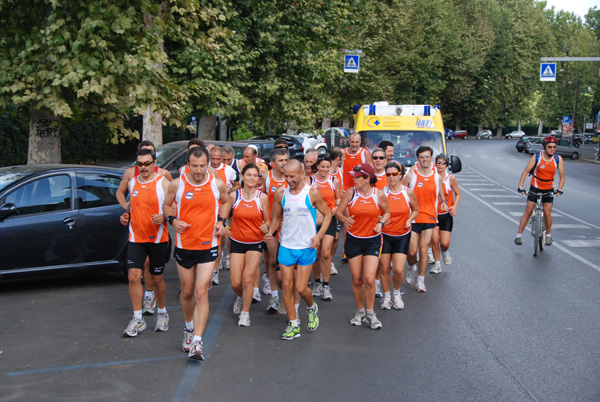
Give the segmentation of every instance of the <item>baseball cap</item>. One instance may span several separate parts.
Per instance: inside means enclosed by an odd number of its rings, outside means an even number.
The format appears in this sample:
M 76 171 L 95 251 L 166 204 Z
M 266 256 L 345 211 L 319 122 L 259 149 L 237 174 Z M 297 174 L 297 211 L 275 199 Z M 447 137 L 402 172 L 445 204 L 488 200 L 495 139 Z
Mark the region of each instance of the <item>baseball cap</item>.
M 366 163 L 362 163 L 354 167 L 348 174 L 354 177 L 364 176 L 368 176 L 371 178 L 375 178 L 375 174 L 373 169 L 372 166 Z

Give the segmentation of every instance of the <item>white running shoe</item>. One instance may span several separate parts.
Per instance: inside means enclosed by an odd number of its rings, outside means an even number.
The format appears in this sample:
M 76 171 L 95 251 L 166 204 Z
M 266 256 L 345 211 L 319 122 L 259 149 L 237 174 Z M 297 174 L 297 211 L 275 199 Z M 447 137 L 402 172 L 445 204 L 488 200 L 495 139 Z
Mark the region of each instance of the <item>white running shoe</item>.
M 278 309 L 277 310 L 280 315 L 285 315 L 287 314 L 287 310 L 284 302 L 282 301 L 284 300 L 279 300 L 278 307 Z
M 242 309 L 243 305 L 243 299 L 238 296 L 235 301 L 233 307 L 233 313 L 237 315 L 239 315 Z
M 133 317 L 128 324 L 127 328 L 126 329 L 123 334 L 124 335 L 130 337 L 135 337 L 141 332 L 146 329 L 146 324 L 144 319 L 138 320 Z
M 261 302 L 261 298 L 260 291 L 258 289 L 254 289 L 253 298 L 252 304 L 253 303 L 259 303 Z
M 399 291 L 398 293 L 394 293 L 394 297 L 393 308 L 397 310 L 403 310 L 405 306 L 403 301 L 401 297 L 401 293 Z
M 381 282 L 376 280 L 375 283 L 375 297 L 379 298 L 383 297 L 383 294 Z
M 363 319 L 364 322 L 368 325 L 370 325 L 370 328 L 375 330 L 380 329 L 382 328 L 382 324 L 380 320 L 376 316 L 375 312 L 370 312 L 366 314 L 366 315 Z
M 323 288 L 321 282 L 315 282 L 314 287 L 313 285 L 312 293 L 313 297 L 320 297 L 322 293 Z
M 274 312 L 278 311 L 279 299 L 271 296 L 270 300 L 269 301 L 268 306 L 266 310 L 268 312 Z
M 442 252 L 443 261 L 445 265 L 451 265 L 452 261 L 452 259 L 449 251 L 445 251 L 447 252 Z
M 228 270 L 230 269 L 230 256 L 228 253 L 223 259 L 222 257 L 223 264 L 222 262 L 223 269 Z
M 182 344 L 182 350 L 185 352 L 189 352 L 192 344 L 193 338 L 193 330 L 190 330 L 184 329 L 184 336 Z
M 441 264 L 438 262 L 436 262 L 434 266 L 431 268 L 429 272 L 433 274 L 438 274 L 442 272 Z
M 219 280 L 219 272 L 217 271 L 213 271 L 211 281 L 211 283 L 215 285 L 219 285 L 220 281 Z
M 426 292 L 426 289 L 425 284 L 423 279 L 418 279 L 417 282 L 417 292 L 423 293 L 421 292 Z
M 323 286 L 322 293 L 322 299 L 327 301 L 331 301 L 332 299 L 332 295 L 330 286 Z
M 266 274 L 263 274 L 262 277 L 264 284 L 262 291 L 263 289 L 263 294 L 268 295 L 270 295 L 272 290 L 271 291 L 270 281 Z
M 202 342 L 198 341 L 196 341 L 191 344 L 188 355 L 189 358 L 195 360 L 204 360 L 204 356 L 202 350 Z
M 406 274 L 406 281 L 407 285 L 411 285 L 415 282 L 417 278 L 417 274 L 416 269 L 410 268 Z
M 390 297 L 384 297 L 380 305 L 380 308 L 383 310 L 390 310 L 392 306 L 392 301 Z
M 350 324 L 354 326 L 361 326 L 363 320 L 365 316 L 365 311 L 363 310 L 362 312 L 358 310 L 355 310 L 355 316 L 350 320 Z
M 336 269 L 334 264 L 332 261 L 330 275 L 337 275 L 338 273 L 337 269 Z
M 143 314 L 152 315 L 154 314 L 154 310 L 156 307 L 156 298 L 154 295 L 150 297 L 145 296 L 144 295 L 142 312 Z
M 169 320 L 169 316 L 167 312 L 163 313 L 158 313 L 156 318 L 154 330 L 156 332 L 166 332 L 168 329 Z
M 428 262 L 429 264 L 433 264 L 435 262 L 432 249 L 430 247 L 428 250 Z
M 248 314 L 240 314 L 238 322 L 238 327 L 249 327 L 250 325 L 250 315 Z

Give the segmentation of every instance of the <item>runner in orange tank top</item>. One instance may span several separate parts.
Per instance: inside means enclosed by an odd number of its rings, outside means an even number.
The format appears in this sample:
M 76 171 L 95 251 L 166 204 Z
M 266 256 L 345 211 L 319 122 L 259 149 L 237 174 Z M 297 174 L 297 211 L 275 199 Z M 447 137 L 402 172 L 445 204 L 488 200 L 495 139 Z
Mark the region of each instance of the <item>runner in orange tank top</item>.
M 457 212 L 457 208 L 461 199 L 460 191 L 456 177 L 448 173 L 447 170 L 449 163 L 449 159 L 447 155 L 443 154 L 438 154 L 435 162 L 439 176 L 441 188 L 447 203 L 447 211 L 443 211 L 440 205 L 438 209 L 438 223 L 434 229 L 432 237 L 432 245 L 434 260 L 434 265 L 430 271 L 435 274 L 441 273 L 440 248 L 445 265 L 450 265 L 452 261 L 449 251 L 448 252 L 453 226 L 453 219 Z
M 146 328 L 146 324 L 143 318 L 143 310 L 142 301 L 144 297 L 144 290 L 141 283 L 142 272 L 145 261 L 149 260 L 150 274 L 146 278 L 147 282 L 152 282 L 158 306 L 158 313 L 155 331 L 166 331 L 168 327 L 168 315 L 165 307 L 166 293 L 166 288 L 163 278 L 163 273 L 166 262 L 168 235 L 163 208 L 163 204 L 168 186 L 168 180 L 155 172 L 156 159 L 153 151 L 149 149 L 141 149 L 136 156 L 136 163 L 141 173 L 136 177 L 132 178 L 129 184 L 129 191 L 131 195 L 131 200 L 129 204 L 129 211 L 123 214 L 120 220 L 123 225 L 129 225 L 129 243 L 127 253 L 127 262 L 129 286 L 129 292 L 133 308 L 133 317 L 124 332 L 125 336 L 134 337 Z
M 176 233 L 177 246 L 174 253 L 181 285 L 180 301 L 185 319 L 184 339 L 182 347 L 191 359 L 203 360 L 202 345 L 202 337 L 209 313 L 208 292 L 215 260 L 217 255 L 216 236 L 227 233 L 223 223 L 229 215 L 231 204 L 226 192 L 225 184 L 207 172 L 209 158 L 207 150 L 201 147 L 194 147 L 188 154 L 188 166 L 191 171 L 170 183 L 163 207 Z M 222 205 L 217 205 L 220 199 Z
M 230 260 L 230 268 L 231 286 L 237 297 L 232 311 L 239 315 L 238 326 L 250 326 L 249 310 L 252 303 L 254 278 L 259 271 L 259 263 L 262 252 L 264 236 L 267 232 L 270 224 L 268 198 L 266 194 L 256 189 L 256 185 L 260 180 L 258 167 L 253 164 L 246 164 L 242 170 L 243 187 L 230 195 L 230 200 L 233 206 L 232 211 L 232 222 L 230 234 L 231 241 Z
M 354 186 L 354 182 L 347 179 L 348 173 L 352 171 L 354 167 L 360 164 L 365 163 L 371 164 L 371 156 L 369 151 L 365 148 L 361 148 L 361 143 L 362 139 L 360 133 L 351 133 L 349 140 L 349 147 L 343 150 L 344 154 L 342 167 L 343 177 L 343 192 Z
M 525 195 L 525 189 L 522 188 L 528 174 L 532 174 L 532 179 L 530 188 L 530 192 L 545 194 L 542 198 L 544 214 L 544 219 L 546 234 L 545 244 L 549 246 L 553 243 L 551 235 L 553 198 L 549 194 L 553 193 L 557 196 L 562 195 L 565 182 L 564 165 L 563 159 L 560 155 L 556 155 L 557 138 L 553 136 L 546 136 L 543 141 L 544 151 L 535 154 L 531 157 L 520 178 L 519 183 L 518 192 Z M 514 241 L 516 245 L 522 245 L 522 241 L 521 236 L 533 212 L 537 199 L 533 196 L 528 196 L 525 211 L 520 220 L 517 235 Z M 556 191 L 554 189 L 554 176 L 557 171 L 559 175 L 559 182 Z
M 375 278 L 378 266 L 381 247 L 381 231 L 383 227 L 383 223 L 389 219 L 390 215 L 389 205 L 382 191 L 375 188 L 376 179 L 375 174 L 371 165 L 364 163 L 355 167 L 349 175 L 353 177 L 355 186 L 344 193 L 335 215 L 337 219 L 343 222 L 348 228 L 344 247 L 349 263 L 352 276 L 353 292 L 356 305 L 355 316 L 350 320 L 351 325 L 360 326 L 364 320 L 373 329 L 379 329 L 383 326 L 374 311 L 375 291 Z M 347 217 L 343 214 L 348 210 Z
M 330 155 L 331 162 L 330 175 L 332 175 L 338 179 L 340 183 L 340 188 L 343 189 L 343 177 L 342 170 L 341 166 L 343 162 L 343 153 L 341 148 L 336 146 L 331 150 Z M 331 251 L 331 255 L 334 256 L 337 250 L 340 236 L 345 235 L 342 232 L 343 224 L 338 221 L 338 229 L 332 245 Z M 331 268 L 331 275 L 337 275 L 338 272 L 332 259 Z M 348 179 L 352 179 L 350 176 Z
M 378 147 L 372 150 L 371 156 L 372 160 L 372 164 L 377 181 L 375 185 L 377 189 L 382 190 L 388 185 L 387 178 L 385 172 L 385 167 L 387 159 L 385 152 L 382 148 Z M 383 297 L 382 283 L 381 281 L 382 269 L 382 265 L 380 260 L 376 276 L 375 284 L 376 288 L 375 293 L 376 297 Z
M 443 202 L 442 207 L 443 212 L 447 210 L 446 202 L 438 182 L 438 177 L 434 170 L 432 158 L 433 150 L 428 146 L 420 146 L 416 151 L 418 167 L 411 169 L 405 177 L 403 183 L 409 187 L 415 194 L 418 201 L 419 213 L 412 226 L 412 232 L 407 259 L 409 266 L 409 271 L 406 278 L 407 284 L 413 284 L 416 280 L 418 292 L 426 292 L 425 279 L 428 262 L 428 250 L 433 232 L 437 222 L 438 201 Z M 415 278 L 417 274 L 417 253 L 419 254 L 418 267 L 418 278 Z
M 383 243 L 380 261 L 382 276 L 382 283 L 383 299 L 380 305 L 380 309 L 389 310 L 393 305 L 394 309 L 400 310 L 404 308 L 404 303 L 401 297 L 400 288 L 404 280 L 404 266 L 406 261 L 411 235 L 412 222 L 419 212 L 417 199 L 413 191 L 402 184 L 402 179 L 405 172 L 404 166 L 396 162 L 392 161 L 386 164 L 386 175 L 389 184 L 384 189 L 390 210 L 390 218 L 383 227 Z M 392 300 L 391 287 L 392 279 L 390 273 L 392 259 L 393 261 L 393 281 L 394 291 Z

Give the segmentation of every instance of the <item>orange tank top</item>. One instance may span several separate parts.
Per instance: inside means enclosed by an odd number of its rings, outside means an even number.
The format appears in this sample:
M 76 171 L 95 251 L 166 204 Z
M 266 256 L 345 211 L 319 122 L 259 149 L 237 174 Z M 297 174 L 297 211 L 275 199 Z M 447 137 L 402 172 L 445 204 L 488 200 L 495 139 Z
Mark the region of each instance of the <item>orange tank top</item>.
M 420 223 L 433 224 L 437 223 L 438 197 L 439 192 L 438 175 L 432 170 L 429 176 L 422 176 L 417 169 L 413 169 L 413 176 L 409 186 L 415 194 L 418 202 L 419 214 L 415 220 L 415 223 Z
M 447 174 L 444 180 L 441 182 L 442 190 L 446 200 L 448 208 L 452 207 L 454 204 L 454 194 L 451 187 L 450 179 L 451 175 Z M 438 215 L 443 215 L 449 213 L 448 211 L 442 211 L 441 207 L 441 203 L 439 206 L 438 204 Z
M 273 218 L 272 213 L 273 209 L 273 205 L 275 194 L 278 188 L 282 186 L 287 189 L 288 183 L 284 180 L 280 181 L 276 180 L 273 175 L 273 170 L 269 170 L 266 182 L 266 191 L 268 196 L 271 218 Z
M 372 188 L 371 194 L 365 198 L 353 187 L 354 194 L 352 199 L 348 205 L 348 212 L 349 216 L 354 216 L 354 224 L 347 230 L 351 235 L 358 238 L 370 238 L 378 236 L 380 234 L 375 233 L 374 229 L 382 213 L 381 209 L 378 203 L 377 194 L 377 188 Z
M 129 184 L 130 202 L 130 209 L 129 241 L 135 243 L 160 243 L 168 241 L 168 231 L 166 221 L 159 225 L 152 224 L 152 215 L 164 213 L 162 208 L 165 196 L 162 186 L 163 175 L 158 175 L 149 182 L 141 182 L 139 175 L 130 180 Z
M 250 200 L 243 199 L 243 192 L 241 189 L 236 191 L 235 195 L 236 199 L 232 208 L 233 219 L 232 217 L 231 239 L 240 243 L 259 243 L 263 241 L 265 235 L 261 232 L 260 227 L 263 221 L 263 210 L 260 204 L 260 199 L 261 191 L 257 190 L 255 196 Z
M 330 210 L 331 211 L 336 207 L 335 192 L 335 187 L 333 181 L 334 177 L 330 175 L 328 179 L 323 182 L 317 180 L 316 176 L 313 175 L 312 178 L 313 187 L 317 189 L 321 194 L 325 202 Z
M 185 174 L 181 176 L 179 186 L 175 198 L 177 205 L 177 219 L 182 220 L 191 225 L 182 233 L 177 233 L 176 238 L 176 247 L 188 250 L 206 250 L 218 246 L 218 241 L 215 232 L 215 228 L 218 216 L 220 194 L 214 176 L 207 172 L 207 179 L 204 184 L 196 185 L 190 184 Z
M 387 178 L 387 177 L 384 170 L 384 172 L 380 174 L 375 173 L 377 179 L 377 183 L 375 184 L 376 188 L 382 190 L 388 185 Z
M 354 186 L 354 182 L 352 177 L 347 174 L 356 166 L 362 163 L 366 163 L 365 148 L 361 148 L 356 154 L 349 154 L 347 147 L 344 151 L 345 155 L 344 161 L 342 165 L 343 181 L 342 179 L 343 187 L 344 191 Z
M 413 210 L 410 207 L 410 200 L 406 191 L 406 187 L 402 185 L 400 192 L 394 194 L 387 185 L 383 191 L 388 201 L 390 212 L 390 221 L 384 226 L 382 231 L 387 235 L 394 236 L 401 236 L 410 232 L 411 228 L 405 228 L 405 224 Z
M 337 178 L 339 180 L 342 190 L 343 188 L 343 184 L 342 169 L 338 167 L 336 173 L 330 173 L 330 176 Z
M 554 179 L 558 166 L 557 161 L 557 157 L 553 156 L 550 161 L 544 159 L 543 152 L 539 152 L 538 160 L 537 164 L 533 170 L 532 175 L 531 185 L 536 188 L 542 190 L 549 190 L 553 189 L 554 185 Z

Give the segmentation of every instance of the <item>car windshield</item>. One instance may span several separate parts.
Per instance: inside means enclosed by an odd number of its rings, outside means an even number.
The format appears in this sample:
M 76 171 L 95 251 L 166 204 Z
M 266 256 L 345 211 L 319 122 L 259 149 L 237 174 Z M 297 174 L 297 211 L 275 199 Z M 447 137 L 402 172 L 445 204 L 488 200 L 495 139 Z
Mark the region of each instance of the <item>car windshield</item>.
M 371 151 L 378 146 L 378 144 L 385 140 L 390 141 L 394 144 L 394 160 L 398 161 L 407 166 L 411 166 L 415 164 L 417 160 L 416 151 L 422 145 L 430 146 L 433 150 L 434 159 L 438 154 L 443 152 L 442 133 L 435 131 L 383 130 L 381 131 L 370 131 L 360 132 L 363 140 L 361 145 L 366 147 Z
M 165 162 L 169 160 L 174 156 L 178 154 L 182 151 L 183 147 L 181 145 L 173 144 L 166 144 L 158 148 L 156 155 L 157 163 L 158 166 L 162 166 Z
M 21 179 L 30 175 L 32 173 L 29 171 L 24 171 L 20 172 L 7 170 L 5 171 L 0 171 L 0 191 L 11 184 Z

